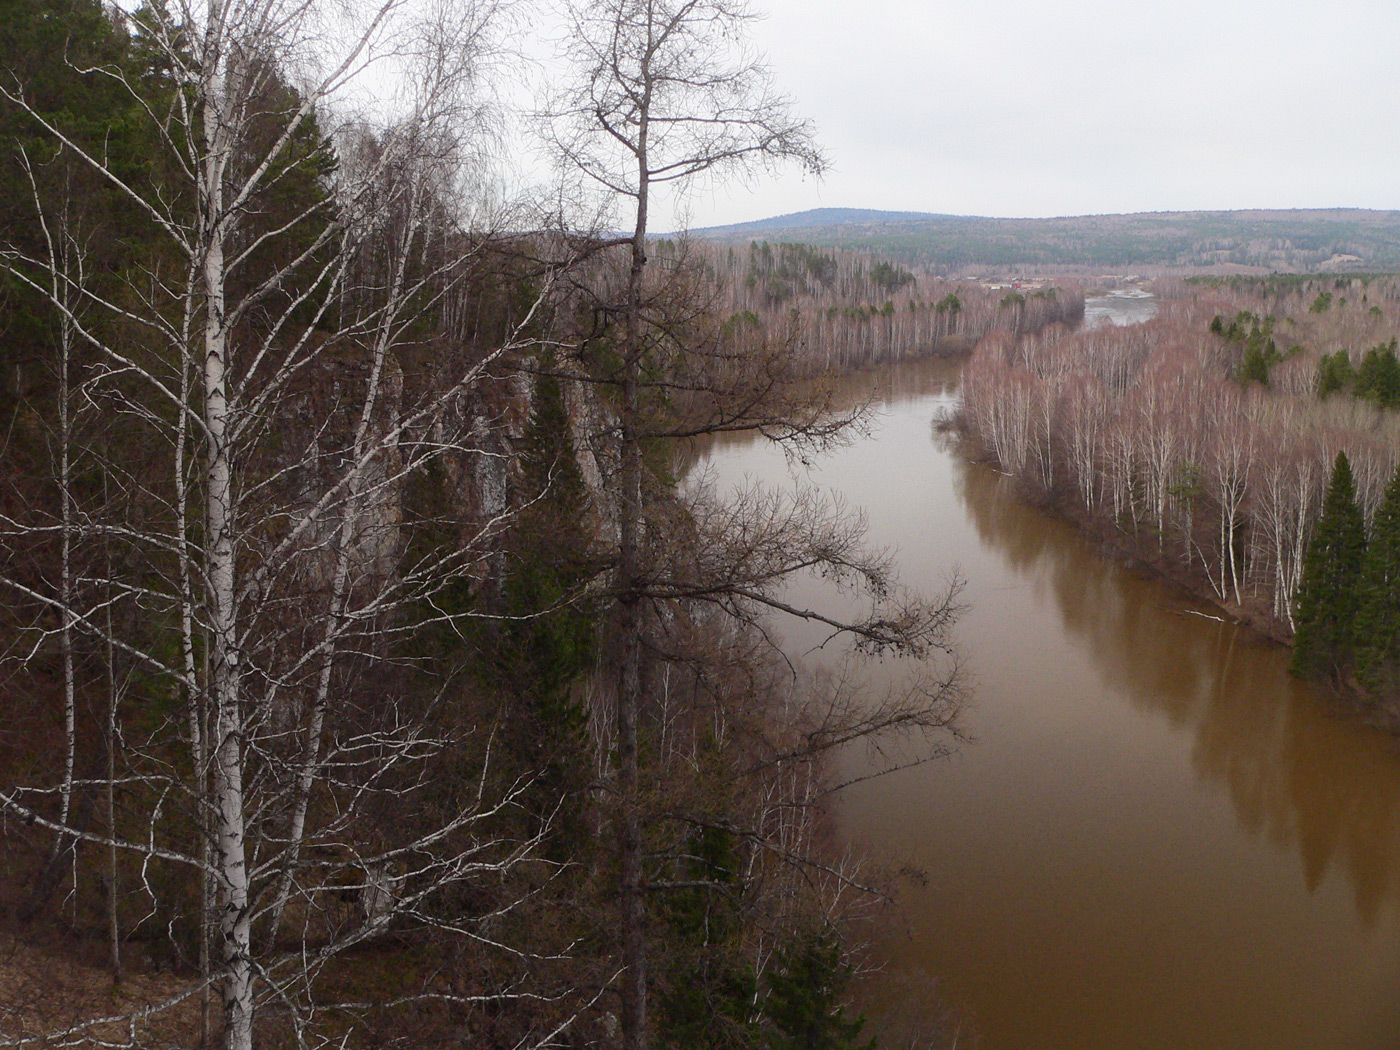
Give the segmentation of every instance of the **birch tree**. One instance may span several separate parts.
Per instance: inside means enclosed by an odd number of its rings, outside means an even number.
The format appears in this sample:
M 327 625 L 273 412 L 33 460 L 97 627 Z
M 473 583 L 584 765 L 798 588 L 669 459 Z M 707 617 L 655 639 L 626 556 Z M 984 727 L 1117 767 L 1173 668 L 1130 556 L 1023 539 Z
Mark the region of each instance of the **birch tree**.
M 66 385 L 60 405 L 59 516 L 6 515 L 0 526 L 12 547 L 58 537 L 64 564 L 55 584 L 0 563 L 0 585 L 32 612 L 33 653 L 55 642 L 67 654 L 75 637 L 107 650 L 144 685 L 143 729 L 110 775 L 137 821 L 98 834 L 73 819 L 74 761 L 67 758 L 58 785 L 24 782 L 0 788 L 0 808 L 65 840 L 122 851 L 154 909 L 199 900 L 201 977 L 162 1006 L 217 989 L 224 1046 L 250 1050 L 259 1011 L 269 1011 L 304 1046 L 325 1038 L 328 1009 L 354 1012 L 355 1003 L 328 1004 L 319 983 L 330 962 L 403 922 L 490 943 L 478 921 L 442 910 L 442 893 L 466 881 L 503 878 L 532 856 L 538 837 L 503 838 L 501 821 L 528 783 L 494 781 L 489 730 L 447 717 L 452 685 L 423 674 L 383 687 L 379 668 L 412 652 L 412 634 L 472 614 L 435 603 L 446 586 L 475 577 L 501 521 L 499 508 L 470 514 L 451 543 L 417 544 L 406 487 L 432 469 L 463 477 L 483 455 L 473 437 L 494 424 L 487 394 L 516 356 L 533 344 L 553 278 L 538 274 L 533 297 L 490 342 L 466 318 L 489 232 L 459 193 L 482 116 L 475 95 L 496 12 L 489 2 L 413 8 L 400 0 L 354 9 L 307 0 L 214 0 L 143 8 L 129 19 L 134 61 L 73 70 L 121 86 L 154 146 L 148 178 L 115 166 L 102 143 L 34 107 L 22 83 L 0 80 L 0 95 L 53 150 L 93 176 L 135 219 L 142 243 L 115 281 L 86 281 L 69 262 L 81 258 L 82 230 L 59 221 L 69 203 L 35 193 L 46 242 L 5 245 L 5 271 L 51 312 L 63 337 L 61 370 L 109 420 L 103 468 L 123 498 L 81 502 L 72 477 Z M 121 553 L 106 580 L 75 574 L 72 552 L 100 545 Z M 355 111 L 366 84 L 392 73 L 396 98 L 376 113 Z M 405 990 L 402 1001 L 478 1001 L 425 987 Z M 458 785 L 438 791 L 433 771 Z
M 773 611 L 819 621 L 869 647 L 922 653 L 943 645 L 955 607 L 950 596 L 931 604 L 900 592 L 883 562 L 861 549 L 858 532 L 802 496 L 794 502 L 746 494 L 725 513 L 694 506 L 678 515 L 646 460 L 658 440 L 725 432 L 758 432 L 810 448 L 834 440 L 853 417 L 792 384 L 798 367 L 780 339 L 736 354 L 713 315 L 702 270 L 681 254 L 649 262 L 652 205 L 657 190 L 677 191 L 702 179 L 745 174 L 784 160 L 818 174 L 825 164 L 806 123 L 791 116 L 786 100 L 773 91 L 766 69 L 743 50 L 749 8 L 737 0 L 613 0 L 571 7 L 569 56 L 575 77 L 548 112 L 547 131 L 562 164 L 619 203 L 631 235 L 609 243 L 617 262 L 602 268 L 584 292 L 599 326 L 575 350 L 580 375 L 606 404 L 599 416 L 611 420 L 606 440 L 616 468 L 605 484 L 617 520 L 610 631 L 616 642 L 613 685 L 618 883 L 623 1044 L 630 1050 L 644 1050 L 650 1039 L 647 893 L 647 831 L 653 815 L 645 810 L 640 743 L 661 707 L 655 684 L 669 660 L 682 661 L 666 638 L 704 606 L 739 626 L 756 626 Z M 780 597 L 783 581 L 803 571 L 830 571 L 874 598 L 868 617 L 847 619 L 789 605 Z M 898 726 L 946 725 L 946 692 L 891 717 Z

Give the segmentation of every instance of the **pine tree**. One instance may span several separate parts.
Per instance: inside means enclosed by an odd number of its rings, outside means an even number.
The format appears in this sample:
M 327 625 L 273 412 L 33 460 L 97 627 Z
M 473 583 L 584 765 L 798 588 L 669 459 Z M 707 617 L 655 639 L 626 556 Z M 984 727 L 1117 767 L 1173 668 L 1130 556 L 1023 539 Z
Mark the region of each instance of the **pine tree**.
M 1356 376 L 1346 349 L 1338 349 L 1334 355 L 1324 354 L 1319 362 L 1316 384 L 1318 396 L 1322 398 L 1333 392 L 1346 391 L 1354 382 Z
M 1356 659 L 1359 677 L 1368 690 L 1377 698 L 1400 694 L 1400 469 L 1397 469 L 1374 519 L 1371 535 L 1362 568 L 1355 639 Z
M 597 568 L 591 557 L 592 515 L 588 490 L 577 461 L 561 387 L 545 361 L 543 373 L 537 379 L 531 414 L 522 443 L 519 494 L 523 506 L 509 541 L 512 565 L 503 595 L 507 616 L 499 657 L 508 691 L 531 694 L 538 717 L 566 720 L 570 685 L 594 662 L 594 609 L 584 607 L 578 592 Z
M 874 1050 L 875 1040 L 858 1041 L 865 1022 L 864 1015 L 848 1018 L 840 999 L 850 975 L 849 968 L 842 962 L 839 945 L 831 934 L 823 932 L 788 953 L 779 969 L 768 976 L 769 992 L 764 1004 L 764 1014 L 774 1028 L 766 1043 L 769 1050 Z
M 1357 397 L 1369 400 L 1384 408 L 1400 406 L 1400 362 L 1397 358 L 1395 340 L 1388 344 L 1381 344 L 1368 351 L 1356 373 L 1355 384 L 1355 393 Z
M 745 886 L 734 834 L 714 827 L 694 830 L 675 869 L 683 888 L 668 890 L 656 912 L 665 927 L 666 963 L 656 1002 L 660 1046 L 673 1050 L 735 1050 L 754 1047 L 758 1017 L 754 1005 L 759 990 L 751 959 L 743 954 L 741 905 Z
M 1297 597 L 1296 625 L 1292 672 L 1304 678 L 1338 678 L 1350 663 L 1357 617 L 1358 587 L 1366 545 L 1364 521 L 1355 498 L 1355 486 L 1346 453 L 1339 452 L 1333 469 L 1322 514 L 1304 557 L 1302 578 Z

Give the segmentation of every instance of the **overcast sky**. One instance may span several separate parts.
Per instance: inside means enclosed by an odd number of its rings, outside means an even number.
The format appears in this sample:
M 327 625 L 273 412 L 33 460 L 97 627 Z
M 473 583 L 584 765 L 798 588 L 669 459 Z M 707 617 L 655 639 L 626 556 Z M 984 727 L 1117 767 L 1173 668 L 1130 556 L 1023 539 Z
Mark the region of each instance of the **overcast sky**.
M 1163 210 L 1313 207 L 1400 208 L 1400 0 L 1166 0 L 1138 4 L 1097 0 L 755 0 L 768 16 L 753 27 L 754 42 L 766 53 L 778 85 L 814 123 L 834 168 L 820 183 L 794 176 L 697 194 L 690 203 L 689 225 L 696 227 L 749 220 L 816 207 L 858 207 L 1001 216 L 1041 216 Z

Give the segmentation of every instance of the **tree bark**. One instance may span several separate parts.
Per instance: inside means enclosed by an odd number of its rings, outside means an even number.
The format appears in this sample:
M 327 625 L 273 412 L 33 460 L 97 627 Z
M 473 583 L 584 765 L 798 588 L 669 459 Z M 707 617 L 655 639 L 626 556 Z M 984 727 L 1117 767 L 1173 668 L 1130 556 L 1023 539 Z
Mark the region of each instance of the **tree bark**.
M 638 425 L 642 357 L 641 306 L 648 214 L 647 142 L 649 99 L 644 93 L 637 139 L 638 194 L 624 315 L 624 367 L 621 429 L 620 572 L 619 630 L 622 653 L 618 687 L 617 716 L 619 768 L 621 901 L 623 974 L 622 999 L 623 1038 L 625 1050 L 645 1050 L 648 1045 L 647 1016 L 648 981 L 642 822 L 639 807 L 638 726 L 642 701 L 641 664 L 642 608 L 639 590 L 641 551 L 645 528 L 642 486 L 643 466 Z

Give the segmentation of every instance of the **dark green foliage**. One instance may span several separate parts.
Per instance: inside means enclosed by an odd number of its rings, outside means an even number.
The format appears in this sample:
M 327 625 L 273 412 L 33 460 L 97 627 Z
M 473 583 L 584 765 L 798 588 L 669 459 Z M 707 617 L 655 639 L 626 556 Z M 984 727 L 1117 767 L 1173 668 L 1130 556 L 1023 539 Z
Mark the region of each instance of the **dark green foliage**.
M 1400 694 L 1400 470 L 1397 470 L 1375 515 L 1361 574 L 1359 607 L 1356 620 L 1355 647 L 1358 678 L 1376 698 L 1394 698 Z
M 785 302 L 796 295 L 809 295 L 834 286 L 838 275 L 838 265 L 835 257 L 804 244 L 767 244 L 750 243 L 748 272 L 745 279 L 746 286 L 750 288 L 762 287 L 770 304 Z
M 1357 398 L 1371 401 L 1381 408 L 1400 407 L 1400 363 L 1396 354 L 1397 341 L 1393 339 L 1387 344 L 1380 344 L 1367 351 L 1359 366 L 1354 367 L 1346 350 L 1338 350 L 1334 355 L 1325 355 L 1320 359 L 1316 381 L 1319 397 L 1325 397 L 1332 392 L 1349 392 Z
M 938 313 L 946 313 L 955 316 L 962 310 L 962 304 L 958 296 L 952 293 L 948 293 L 936 304 L 935 308 Z
M 657 991 L 657 1008 L 661 1045 L 679 1050 L 717 1050 L 753 1046 L 758 1026 L 758 1015 L 754 1003 L 757 985 L 744 960 L 718 946 L 708 945 L 692 958 L 675 951 L 676 945 L 669 945 L 673 960 L 685 958 L 694 965 L 673 966 L 669 981 Z
M 1353 477 L 1346 454 L 1338 452 L 1321 516 L 1304 557 L 1302 578 L 1297 597 L 1296 626 L 1291 670 L 1298 676 L 1312 679 L 1339 678 L 1350 664 L 1357 617 L 1357 593 L 1366 546 L 1364 519 L 1356 502 Z
M 1271 368 L 1283 359 L 1272 336 L 1275 318 L 1271 315 L 1262 318 L 1248 311 L 1242 311 L 1227 323 L 1218 315 L 1212 319 L 1209 329 L 1212 333 L 1222 336 L 1228 344 L 1237 344 L 1241 347 L 1239 360 L 1234 369 L 1233 376 L 1240 383 L 1258 382 L 1265 386 L 1269 385 Z
M 1309 313 L 1314 314 L 1322 314 L 1327 312 L 1331 308 L 1333 301 L 1333 295 L 1329 292 L 1320 292 L 1309 307 Z
M 79 144 L 98 143 L 117 174 L 140 185 L 152 153 L 131 115 L 135 103 L 111 76 L 77 73 L 76 68 L 129 66 L 131 57 L 128 38 L 97 0 L 9 0 L 0 6 L 0 81 L 8 92 L 17 93 L 45 119 Z M 0 240 L 31 258 L 42 258 L 45 248 L 33 198 L 35 187 L 46 198 L 66 197 L 72 202 L 66 219 L 81 229 L 92 254 L 86 266 L 90 281 L 100 281 L 114 269 L 112 255 L 137 223 L 112 188 L 66 150 L 59 150 L 39 121 L 8 100 L 0 100 Z M 9 429 L 9 408 L 25 400 L 48 400 L 33 384 L 45 380 L 47 369 L 35 366 L 47 356 L 54 316 L 16 278 L 0 274 L 0 299 L 5 306 L 0 338 L 0 426 Z
M 586 854 L 587 750 L 582 741 L 587 717 L 573 694 L 579 677 L 595 664 L 596 650 L 591 608 L 579 600 L 582 586 L 597 568 L 590 558 L 592 512 L 570 439 L 568 419 L 557 380 L 547 375 L 539 379 L 519 458 L 520 471 L 514 499 L 519 508 L 513 528 L 502 540 L 494 588 L 463 574 L 440 585 L 416 611 L 421 622 L 406 625 L 404 657 L 435 679 L 473 682 L 466 695 L 484 697 L 491 717 L 499 721 L 509 760 L 499 763 L 508 777 L 529 773 L 534 786 L 522 803 L 533 815 L 529 833 L 549 821 L 548 854 L 559 861 Z M 447 471 L 435 462 L 410 478 L 404 501 L 411 539 L 405 560 L 408 565 L 425 564 L 450 553 L 470 523 L 463 520 L 461 502 Z
M 533 406 L 522 449 L 520 491 L 523 507 L 510 544 L 512 558 L 504 593 L 507 614 L 531 619 L 510 621 L 507 660 L 521 662 L 513 686 L 534 696 L 542 709 L 561 704 L 573 681 L 594 662 L 594 645 L 591 613 L 579 600 L 578 591 L 596 569 L 591 559 L 592 517 L 588 495 L 575 455 L 567 413 L 557 379 L 546 373 L 537 379 Z
M 1235 372 L 1235 378 L 1242 384 L 1256 381 L 1265 386 L 1269 385 L 1271 368 L 1281 360 L 1282 356 L 1278 351 L 1273 339 L 1264 337 L 1257 329 L 1247 338 L 1243 354 Z
M 766 994 L 761 998 L 750 960 L 738 954 L 743 888 L 734 835 L 721 829 L 704 828 L 689 836 L 682 861 L 674 866 L 675 877 L 687 883 L 683 889 L 668 891 L 657 915 L 666 925 L 665 941 L 671 966 L 657 998 L 660 1044 L 680 1050 L 762 1047 L 766 1050 L 872 1050 L 876 1040 L 860 1038 L 866 1022 L 864 1016 L 849 1017 L 842 1001 L 851 975 L 834 932 L 789 934 L 792 939 L 782 947 L 766 977 Z
M 871 280 L 877 287 L 887 291 L 895 291 L 914 281 L 914 275 L 896 264 L 884 261 L 879 261 L 871 268 L 870 275 Z
M 592 559 L 592 510 L 573 447 L 569 420 L 558 381 L 547 370 L 538 377 L 520 459 L 519 516 L 507 542 L 508 568 L 499 596 L 500 621 L 489 621 L 482 643 L 482 674 L 486 685 L 499 693 L 508 709 L 509 734 L 524 769 L 537 771 L 537 810 L 554 823 L 550 852 L 560 861 L 587 851 L 585 811 L 587 768 L 584 738 L 587 715 L 574 693 L 580 676 L 596 663 L 594 609 L 583 599 L 583 586 L 598 568 Z
M 657 998 L 658 1024 L 662 1045 L 682 1050 L 752 1046 L 758 1029 L 757 984 L 750 961 L 738 953 L 739 909 L 743 891 L 732 832 L 706 826 L 690 836 L 684 858 L 674 866 L 678 879 L 689 885 L 665 892 L 657 916 L 665 924 L 669 966 Z
M 1323 355 L 1319 361 L 1316 383 L 1318 397 L 1326 398 L 1330 393 L 1348 390 L 1354 380 L 1355 374 L 1347 350 L 1341 349 L 1330 355 Z
M 111 151 L 104 155 L 125 175 L 140 167 L 129 137 L 131 126 L 124 116 L 134 103 L 127 92 L 109 75 L 79 73 L 79 69 L 127 67 L 131 59 L 129 38 L 98 0 L 9 0 L 0 7 L 0 76 L 7 91 L 17 92 L 46 120 L 80 143 L 102 138 Z M 15 149 L 22 146 L 38 164 L 55 155 L 55 144 L 36 119 L 8 101 L 0 103 L 0 138 L 5 144 L 0 163 L 6 196 L 0 200 L 0 213 L 9 218 L 17 208 L 24 212 L 31 208 L 29 188 Z M 8 226 L 7 235 L 27 232 Z
M 1265 338 L 1271 337 L 1275 323 L 1275 318 L 1272 314 L 1262 317 L 1249 311 L 1241 311 L 1227 322 L 1217 314 L 1210 326 L 1211 331 L 1223 337 L 1227 342 L 1245 344 L 1251 335 L 1258 334 Z
M 768 975 L 768 994 L 764 1002 L 764 1014 L 772 1026 L 764 1043 L 769 1050 L 872 1050 L 876 1040 L 859 1041 L 865 1022 L 864 1016 L 848 1017 L 840 999 L 850 978 L 850 970 L 843 962 L 838 942 L 831 933 L 823 931 L 783 955 L 775 971 Z
M 734 338 L 745 332 L 755 332 L 761 330 L 763 326 L 760 318 L 754 312 L 746 310 L 734 313 L 725 323 L 723 327 L 723 334 L 725 338 Z
M 252 251 L 245 263 L 230 275 L 230 294 L 244 294 L 271 273 L 289 267 L 315 244 L 332 218 L 333 201 L 330 189 L 339 163 L 314 114 L 299 125 L 288 144 L 277 156 L 267 176 L 250 199 L 249 210 L 258 216 L 257 221 L 245 224 L 238 247 L 244 247 L 274 228 L 283 232 Z M 301 96 L 274 70 L 266 70 L 258 103 L 265 120 L 250 129 L 249 158 L 263 157 L 302 104 Z M 325 265 L 325 252 L 296 266 L 294 275 L 279 284 L 281 303 L 289 303 Z M 307 304 L 306 320 L 315 306 Z
M 1383 408 L 1400 407 L 1400 363 L 1396 355 L 1396 341 L 1392 340 L 1389 344 L 1381 345 L 1368 350 L 1356 372 L 1354 387 L 1355 396 L 1372 401 Z

